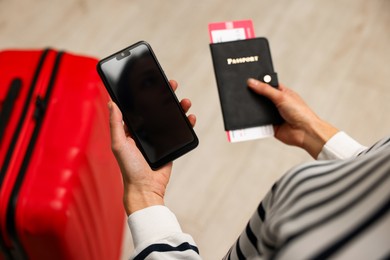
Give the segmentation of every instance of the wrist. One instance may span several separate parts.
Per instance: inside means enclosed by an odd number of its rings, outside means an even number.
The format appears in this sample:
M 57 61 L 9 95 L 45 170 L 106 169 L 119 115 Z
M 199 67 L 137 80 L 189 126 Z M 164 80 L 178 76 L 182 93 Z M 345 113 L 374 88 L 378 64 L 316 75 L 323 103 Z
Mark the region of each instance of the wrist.
M 303 148 L 314 158 L 316 159 L 321 151 L 326 142 L 340 130 L 334 127 L 330 124 L 318 118 L 317 120 L 312 121 L 307 130 L 306 133 L 303 144 Z
M 127 215 L 130 215 L 135 212 L 151 206 L 162 205 L 164 205 L 164 199 L 163 195 L 152 191 L 144 190 L 139 190 L 135 188 L 132 188 L 128 187 L 130 188 L 125 188 L 124 192 L 123 201 L 124 205 Z

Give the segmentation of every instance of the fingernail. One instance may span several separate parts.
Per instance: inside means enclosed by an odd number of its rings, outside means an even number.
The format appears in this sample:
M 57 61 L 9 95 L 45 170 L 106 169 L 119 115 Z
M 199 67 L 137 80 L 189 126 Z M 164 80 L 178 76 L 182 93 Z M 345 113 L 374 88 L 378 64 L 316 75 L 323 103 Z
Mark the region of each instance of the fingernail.
M 112 109 L 112 103 L 110 100 L 107 105 L 109 110 L 111 111 Z

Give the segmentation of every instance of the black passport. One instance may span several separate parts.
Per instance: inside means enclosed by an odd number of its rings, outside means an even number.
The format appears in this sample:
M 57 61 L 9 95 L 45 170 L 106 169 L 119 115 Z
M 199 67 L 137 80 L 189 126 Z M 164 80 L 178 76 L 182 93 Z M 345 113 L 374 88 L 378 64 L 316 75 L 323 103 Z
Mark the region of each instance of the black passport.
M 226 131 L 248 128 L 272 124 L 281 124 L 283 120 L 274 104 L 268 99 L 255 93 L 247 87 L 247 78 L 256 78 L 271 85 L 277 89 L 278 83 L 277 75 L 273 68 L 272 60 L 268 40 L 265 38 L 254 38 L 250 39 L 210 44 L 210 47 L 217 84 L 224 122 L 224 126 Z

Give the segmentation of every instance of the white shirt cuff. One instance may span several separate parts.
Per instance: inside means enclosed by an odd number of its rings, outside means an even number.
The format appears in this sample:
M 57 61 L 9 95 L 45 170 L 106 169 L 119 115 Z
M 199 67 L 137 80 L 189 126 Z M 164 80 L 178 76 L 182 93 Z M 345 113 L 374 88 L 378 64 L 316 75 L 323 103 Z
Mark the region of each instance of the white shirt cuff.
M 367 148 L 356 141 L 344 132 L 340 131 L 327 141 L 322 150 L 318 156 L 318 160 L 346 159 L 351 157 L 356 156 L 361 152 Z
M 180 225 L 176 217 L 167 207 L 163 206 L 152 206 L 135 212 L 128 217 L 128 224 L 132 235 L 135 248 L 142 243 L 156 241 L 166 237 L 174 233 L 182 233 Z

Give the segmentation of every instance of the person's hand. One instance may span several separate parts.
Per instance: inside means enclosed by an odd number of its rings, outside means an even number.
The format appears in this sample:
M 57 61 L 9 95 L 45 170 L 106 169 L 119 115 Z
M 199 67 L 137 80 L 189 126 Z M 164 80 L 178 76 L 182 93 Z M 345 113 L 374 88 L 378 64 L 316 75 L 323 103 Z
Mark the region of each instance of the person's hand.
M 276 89 L 267 84 L 255 79 L 248 79 L 247 84 L 255 93 L 262 95 L 270 99 L 275 105 L 285 121 L 282 125 L 274 125 L 275 135 L 276 138 L 286 144 L 300 147 L 304 149 L 315 159 L 321 151 L 323 146 L 338 130 L 328 123 L 320 119 L 306 104 L 298 94 L 281 84 L 280 84 L 278 89 Z
M 108 105 L 110 112 L 111 147 L 114 154 L 120 167 L 122 175 L 124 187 L 124 195 L 123 199 L 125 208 L 128 215 L 138 210 L 155 205 L 164 205 L 164 198 L 165 192 L 170 176 L 172 168 L 172 162 L 162 167 L 154 172 L 147 163 L 142 154 L 129 134 L 123 122 L 122 113 L 114 102 L 110 101 Z M 183 99 L 180 103 L 186 114 L 192 105 L 189 99 Z M 192 114 L 188 116 L 190 123 L 194 126 L 197 118 Z M 173 90 L 177 90 L 178 84 L 176 81 L 171 80 L 170 83 Z

